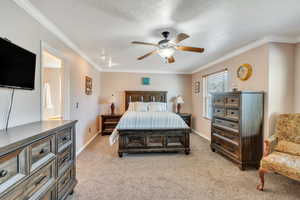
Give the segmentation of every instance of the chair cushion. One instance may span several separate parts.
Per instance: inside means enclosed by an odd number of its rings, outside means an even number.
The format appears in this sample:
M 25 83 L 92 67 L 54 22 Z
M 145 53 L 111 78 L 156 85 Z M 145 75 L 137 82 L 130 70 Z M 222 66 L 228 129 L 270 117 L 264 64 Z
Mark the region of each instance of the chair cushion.
M 281 152 L 290 154 L 298 156 L 300 156 L 300 144 L 297 144 L 295 143 L 282 140 L 281 142 L 280 140 L 275 148 L 275 150 Z
M 300 144 L 300 114 L 281 114 L 283 115 L 279 115 L 276 125 L 276 134 L 278 138 L 278 141 L 284 140 L 286 141 L 295 143 Z
M 276 172 L 293 179 L 296 180 L 300 181 L 300 157 L 298 156 L 288 154 L 280 152 L 274 152 L 269 155 L 265 157 L 261 160 L 261 167 L 268 170 Z

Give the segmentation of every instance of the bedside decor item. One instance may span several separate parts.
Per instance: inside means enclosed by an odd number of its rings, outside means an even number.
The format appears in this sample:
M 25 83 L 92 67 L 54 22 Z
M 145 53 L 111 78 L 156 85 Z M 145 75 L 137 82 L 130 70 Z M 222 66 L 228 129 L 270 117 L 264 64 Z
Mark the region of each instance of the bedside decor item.
M 142 84 L 145 85 L 150 85 L 150 78 L 148 77 L 143 77 L 142 80 Z
M 211 123 L 211 148 L 213 152 L 217 152 L 228 158 L 237 164 L 241 170 L 245 170 L 247 166 L 252 166 L 258 168 L 263 151 L 263 147 L 262 143 L 263 137 L 263 131 L 262 127 L 263 123 L 263 104 L 264 92 L 249 92 L 239 91 L 237 92 L 228 92 L 212 93 L 212 113 L 213 117 Z
M 276 126 L 275 134 L 266 140 L 265 141 L 265 150 L 264 155 L 261 161 L 259 173 L 260 183 L 257 187 L 258 190 L 263 191 L 265 182 L 264 175 L 269 172 L 274 172 L 280 174 L 296 181 L 300 181 L 300 170 L 299 166 L 300 160 L 300 113 L 296 114 L 283 114 L 279 115 L 277 119 Z
M 109 99 L 109 103 L 111 103 L 111 115 L 112 115 L 116 114 L 114 113 L 115 107 L 114 103 L 116 102 L 116 99 L 114 95 L 112 93 L 112 95 Z
M 195 81 L 194 84 L 194 92 L 195 94 L 200 93 L 200 81 Z
M 87 76 L 86 75 L 85 84 L 85 91 L 86 95 L 91 95 L 92 93 L 92 78 L 91 78 Z
M 184 102 L 183 98 L 181 97 L 183 96 L 179 96 L 176 98 L 177 108 L 177 113 L 180 113 L 181 108 L 181 104 L 185 103 Z
M 252 75 L 253 71 L 252 66 L 249 64 L 244 64 L 240 66 L 237 71 L 237 76 L 241 81 L 245 81 L 249 79 Z

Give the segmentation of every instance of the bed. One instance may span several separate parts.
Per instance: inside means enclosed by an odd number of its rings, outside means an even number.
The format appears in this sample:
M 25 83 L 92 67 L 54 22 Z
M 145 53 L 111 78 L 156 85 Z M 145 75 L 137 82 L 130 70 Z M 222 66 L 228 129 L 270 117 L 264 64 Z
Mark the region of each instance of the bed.
M 163 91 L 125 91 L 125 108 L 126 110 L 110 139 L 113 140 L 114 136 L 118 135 L 118 142 L 119 146 L 118 153 L 119 157 L 122 157 L 124 152 L 125 153 L 170 152 L 184 152 L 187 156 L 190 152 L 190 134 L 191 130 L 177 114 L 169 112 L 164 112 L 142 113 L 127 111 L 130 102 L 167 102 L 167 92 Z M 145 119 L 145 118 L 152 119 L 152 125 L 132 126 L 128 125 L 128 126 L 121 124 L 132 124 Z M 173 119 L 176 123 L 172 122 Z M 154 126 L 153 124 L 158 124 Z

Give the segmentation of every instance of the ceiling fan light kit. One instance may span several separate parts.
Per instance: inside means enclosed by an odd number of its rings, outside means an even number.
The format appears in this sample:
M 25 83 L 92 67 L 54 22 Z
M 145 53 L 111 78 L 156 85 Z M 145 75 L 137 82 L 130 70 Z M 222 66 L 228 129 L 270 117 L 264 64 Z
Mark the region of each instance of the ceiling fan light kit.
M 178 34 L 175 39 L 169 40 L 168 37 L 170 33 L 168 31 L 164 31 L 163 33 L 162 31 L 162 36 L 165 38 L 157 43 L 159 44 L 152 43 L 142 42 L 133 41 L 132 44 L 137 44 L 155 46 L 157 49 L 145 55 L 138 58 L 138 60 L 141 60 L 151 55 L 156 54 L 157 54 L 166 60 L 167 63 L 174 63 L 175 61 L 175 57 L 174 59 L 173 55 L 176 51 L 177 50 L 184 51 L 188 51 L 200 53 L 204 52 L 203 48 L 192 47 L 184 46 L 179 46 L 178 43 L 190 37 L 187 34 L 183 33 Z

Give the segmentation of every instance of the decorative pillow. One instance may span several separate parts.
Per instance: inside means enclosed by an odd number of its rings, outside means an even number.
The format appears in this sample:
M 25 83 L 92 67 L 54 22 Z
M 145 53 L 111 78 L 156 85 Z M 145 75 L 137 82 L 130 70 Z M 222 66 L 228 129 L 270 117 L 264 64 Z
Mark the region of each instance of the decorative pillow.
M 130 111 L 135 111 L 135 102 L 131 102 L 130 101 L 129 106 L 127 110 Z
M 150 102 L 149 105 L 149 111 L 152 112 L 166 112 L 167 110 L 167 103 L 157 102 Z
M 148 103 L 140 102 L 135 102 L 134 109 L 136 112 L 148 112 Z
M 281 141 L 280 140 L 275 148 L 275 150 L 281 152 L 290 154 L 298 156 L 300 156 L 300 144 L 295 143 L 282 140 Z

